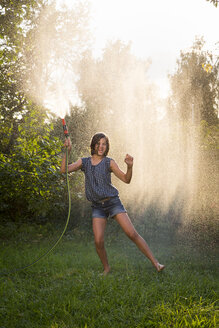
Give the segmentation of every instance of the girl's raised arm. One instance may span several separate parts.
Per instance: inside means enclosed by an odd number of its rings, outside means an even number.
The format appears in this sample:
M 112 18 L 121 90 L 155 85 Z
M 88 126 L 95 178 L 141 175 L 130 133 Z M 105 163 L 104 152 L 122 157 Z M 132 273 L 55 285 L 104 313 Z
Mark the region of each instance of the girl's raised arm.
M 128 154 L 127 154 L 124 161 L 127 165 L 127 170 L 125 174 L 119 167 L 115 161 L 113 160 L 110 161 L 110 168 L 113 173 L 122 181 L 128 184 L 130 183 L 132 176 L 133 158 L 133 157 Z

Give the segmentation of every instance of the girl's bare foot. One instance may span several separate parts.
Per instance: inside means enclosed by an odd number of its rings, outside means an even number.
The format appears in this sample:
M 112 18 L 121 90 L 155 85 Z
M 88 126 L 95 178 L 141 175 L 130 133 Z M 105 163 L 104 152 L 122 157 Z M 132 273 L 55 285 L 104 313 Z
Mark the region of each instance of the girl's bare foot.
M 165 267 L 165 266 L 159 263 L 157 263 L 156 268 L 158 272 L 161 272 Z
M 109 266 L 108 268 L 104 270 L 103 275 L 105 276 L 109 274 L 111 269 L 110 268 Z

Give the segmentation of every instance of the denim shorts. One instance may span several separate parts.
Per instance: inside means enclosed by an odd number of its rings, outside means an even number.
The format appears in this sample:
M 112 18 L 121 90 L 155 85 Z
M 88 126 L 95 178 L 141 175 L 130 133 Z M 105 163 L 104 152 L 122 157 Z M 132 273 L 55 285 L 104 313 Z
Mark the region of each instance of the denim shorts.
M 111 198 L 102 202 L 101 201 L 97 202 L 92 202 L 92 218 L 104 218 L 113 217 L 118 214 L 121 213 L 126 213 L 126 210 L 120 200 L 119 196 L 114 196 L 116 197 L 111 197 Z

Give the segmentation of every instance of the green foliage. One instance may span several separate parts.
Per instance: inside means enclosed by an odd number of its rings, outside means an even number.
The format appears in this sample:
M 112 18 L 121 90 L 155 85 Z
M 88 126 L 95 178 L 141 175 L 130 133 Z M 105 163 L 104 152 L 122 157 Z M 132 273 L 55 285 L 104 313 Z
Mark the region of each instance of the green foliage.
M 35 16 L 37 16 L 42 6 L 42 1 L 27 0 L 17 1 L 9 1 L 5 0 L 1 2 L 0 9 L 0 26 L 2 32 L 0 36 L 0 110 L 0 118 L 1 122 L 0 135 L 0 150 L 4 153 L 9 153 L 12 149 L 17 137 L 19 124 L 23 122 L 23 117 L 31 108 L 29 100 L 25 94 L 24 89 L 24 82 L 26 80 L 28 69 L 25 63 L 24 53 L 25 53 L 24 41 L 28 30 L 34 25 L 33 21 Z
M 200 134 L 201 136 L 201 147 L 202 149 L 211 150 L 219 150 L 219 123 L 216 125 L 210 126 L 206 121 L 202 121 L 201 124 Z
M 0 7 L 0 27 L 1 33 L 0 38 L 9 46 L 15 45 L 19 45 L 24 33 L 29 26 L 33 17 L 39 10 L 42 4 L 46 2 L 45 0 L 23 0 L 17 1 L 5 0 L 1 0 Z
M 51 201 L 56 202 L 61 200 L 64 189 L 62 181 L 60 177 L 59 170 L 60 161 L 58 155 L 61 150 L 61 142 L 56 138 L 49 138 L 52 128 L 51 124 L 45 124 L 45 114 L 39 113 L 36 109 L 31 111 L 24 117 L 24 121 L 18 127 L 18 134 L 12 151 L 8 153 L 1 153 L 1 160 L 0 164 L 1 172 L 0 176 L 2 192 L 1 195 L 1 202 L 3 205 L 3 213 L 7 212 L 12 219 L 16 219 L 22 215 L 45 216 L 52 207 Z M 10 140 L 10 128 L 7 135 Z
M 181 53 L 180 59 L 178 61 L 178 68 L 176 73 L 170 77 L 172 91 L 170 115 L 176 115 L 176 121 L 179 117 L 183 128 L 184 157 L 186 158 L 186 149 L 192 145 L 188 158 L 194 156 L 193 169 L 195 181 L 195 185 L 192 197 L 192 204 L 189 210 L 183 213 L 182 225 L 179 231 L 179 235 L 185 235 L 199 244 L 208 245 L 214 245 L 218 237 L 218 208 L 217 204 L 218 196 L 218 188 L 217 184 L 218 178 L 218 158 L 219 136 L 218 113 L 219 95 L 218 91 L 219 83 L 219 66 L 218 57 L 209 52 L 203 50 L 204 43 L 203 39 L 197 39 L 193 45 L 191 51 Z
M 218 119 L 219 81 L 218 77 L 219 67 L 219 63 L 218 58 L 214 59 L 213 53 L 203 51 L 204 41 L 201 39 L 197 39 L 193 45 L 191 51 L 185 52 L 181 52 L 180 58 L 178 61 L 178 67 L 177 72 L 170 77 L 172 95 L 171 99 L 173 108 L 178 114 L 181 119 L 187 122 L 191 125 L 198 125 L 204 119 L 208 124 L 213 125 L 218 123 Z
M 44 0 L 28 0 L 16 1 L 2 0 L 0 6 L 0 25 L 1 31 L 0 42 L 0 152 L 1 210 L 1 219 L 5 221 L 9 218 L 15 220 L 23 220 L 50 217 L 55 213 L 56 217 L 65 214 L 66 187 L 65 179 L 59 172 L 61 147 L 63 136 L 60 121 L 47 116 L 43 110 L 38 104 L 42 101 L 42 94 L 48 86 L 48 62 L 52 59 L 54 65 L 67 65 L 69 69 L 74 70 L 74 63 L 79 60 L 79 54 L 87 43 L 87 30 L 85 26 L 87 21 L 87 12 L 84 5 L 80 4 L 75 5 L 74 10 L 70 11 L 66 8 L 59 11 L 55 10 L 55 2 Z M 70 181 L 73 192 L 74 207 L 77 200 L 81 201 L 81 179 L 80 175 L 76 177 L 71 176 Z M 81 153 L 79 144 L 74 150 L 74 159 Z M 60 55 L 61 49 L 65 56 Z M 73 129 L 76 136 L 78 131 Z M 50 67 L 50 71 L 55 69 Z

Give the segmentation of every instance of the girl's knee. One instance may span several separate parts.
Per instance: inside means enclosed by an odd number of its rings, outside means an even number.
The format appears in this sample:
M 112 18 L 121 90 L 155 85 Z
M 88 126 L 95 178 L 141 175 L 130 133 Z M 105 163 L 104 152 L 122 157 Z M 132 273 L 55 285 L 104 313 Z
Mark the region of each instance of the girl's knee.
M 133 241 L 134 241 L 134 242 L 138 239 L 139 235 L 136 230 L 132 229 L 134 230 L 129 231 L 126 233 L 129 238 Z
M 95 239 L 95 244 L 96 248 L 101 249 L 105 248 L 104 247 L 104 240 L 100 239 Z

